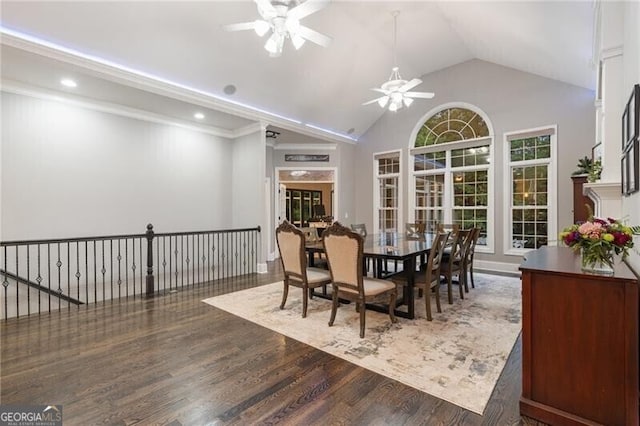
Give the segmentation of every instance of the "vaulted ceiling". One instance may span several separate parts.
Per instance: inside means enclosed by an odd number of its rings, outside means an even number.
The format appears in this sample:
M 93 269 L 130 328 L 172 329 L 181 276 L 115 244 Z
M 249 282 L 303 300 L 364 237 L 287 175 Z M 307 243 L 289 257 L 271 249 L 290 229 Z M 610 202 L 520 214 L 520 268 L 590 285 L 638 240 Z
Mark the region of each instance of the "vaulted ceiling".
M 393 10 L 399 10 L 397 34 L 397 63 L 405 80 L 420 76 L 475 58 L 592 89 L 595 84 L 595 69 L 592 63 L 593 29 L 593 3 L 588 1 L 503 1 L 499 2 L 477 1 L 331 1 L 327 7 L 303 19 L 301 23 L 334 39 L 326 49 L 308 42 L 297 52 L 288 42 L 281 57 L 271 59 L 263 47 L 266 37 L 261 39 L 252 31 L 226 32 L 222 25 L 258 19 L 256 4 L 248 0 L 195 2 L 135 1 L 48 2 L 1 1 L 3 79 L 56 90 L 60 75 L 80 75 L 78 95 L 164 114 L 192 116 L 193 104 L 208 108 L 208 125 L 234 131 L 257 118 L 299 132 L 337 139 L 315 126 L 356 140 L 385 112 L 375 104 L 362 107 L 362 103 L 377 96 L 370 90 L 388 79 L 393 63 Z M 434 91 L 421 83 L 415 91 Z M 236 89 L 232 95 L 224 93 L 230 84 Z M 158 93 L 174 99 L 160 101 Z M 216 110 L 238 116 L 217 115 Z

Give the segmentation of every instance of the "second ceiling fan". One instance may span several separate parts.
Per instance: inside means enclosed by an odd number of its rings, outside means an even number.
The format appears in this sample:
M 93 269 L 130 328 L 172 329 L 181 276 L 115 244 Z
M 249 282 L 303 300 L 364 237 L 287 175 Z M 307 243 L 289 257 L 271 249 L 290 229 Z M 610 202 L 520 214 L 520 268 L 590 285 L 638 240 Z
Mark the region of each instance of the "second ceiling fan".
M 397 32 L 397 17 L 400 11 L 393 11 L 392 15 L 394 19 L 393 66 L 391 74 L 388 80 L 382 84 L 380 88 L 371 89 L 384 95 L 362 104 L 367 105 L 374 103 L 378 103 L 380 107 L 384 108 L 388 106 L 389 111 L 396 111 L 403 107 L 409 107 L 413 102 L 413 98 L 420 98 L 429 99 L 434 97 L 434 93 L 430 92 L 414 92 L 409 91 L 423 82 L 421 79 L 415 78 L 409 81 L 403 79 L 400 74 L 396 56 Z

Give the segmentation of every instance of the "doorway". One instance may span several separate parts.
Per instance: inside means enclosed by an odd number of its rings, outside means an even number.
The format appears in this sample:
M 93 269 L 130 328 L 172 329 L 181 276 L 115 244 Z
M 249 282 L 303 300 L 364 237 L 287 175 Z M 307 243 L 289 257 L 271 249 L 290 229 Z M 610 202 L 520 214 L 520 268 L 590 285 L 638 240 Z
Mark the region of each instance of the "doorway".
M 276 220 L 276 226 L 285 219 L 299 227 L 308 226 L 309 219 L 320 216 L 325 217 L 338 217 L 337 186 L 337 169 L 330 167 L 308 167 L 304 168 L 282 167 L 276 167 L 275 172 L 276 181 L 274 187 L 276 191 L 275 197 L 277 209 L 274 216 Z

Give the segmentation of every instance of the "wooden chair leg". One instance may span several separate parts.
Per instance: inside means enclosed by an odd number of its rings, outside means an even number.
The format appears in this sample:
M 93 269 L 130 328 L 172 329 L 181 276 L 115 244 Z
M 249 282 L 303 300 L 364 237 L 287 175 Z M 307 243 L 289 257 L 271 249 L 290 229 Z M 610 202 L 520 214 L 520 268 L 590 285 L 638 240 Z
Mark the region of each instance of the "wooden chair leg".
M 280 307 L 281 310 L 284 309 L 285 304 L 287 299 L 288 293 L 288 289 L 289 285 L 288 280 L 289 279 L 285 278 L 284 283 L 283 295 L 282 300 Z
M 329 324 L 329 326 L 332 326 L 335 320 L 338 304 L 338 295 L 337 288 L 333 286 L 332 297 L 332 309 Z
M 364 306 L 360 306 L 360 338 L 363 338 L 365 334 L 365 322 L 366 316 L 365 318 L 366 311 L 365 313 L 366 310 Z M 359 306 L 361 302 L 357 302 Z M 361 304 L 364 305 L 364 302 Z
M 472 262 L 469 269 L 471 281 L 471 287 L 474 288 L 475 288 L 473 272 L 473 264 Z
M 396 293 L 392 293 L 390 294 L 389 307 L 389 315 L 392 323 L 396 323 L 397 321 L 394 310 L 396 305 L 397 295 Z
M 449 304 L 453 304 L 452 289 L 452 274 L 450 274 L 447 276 L 447 280 L 448 298 L 448 302 Z
M 435 286 L 435 294 L 436 300 L 437 312 L 440 313 L 442 312 L 440 300 L 439 283 Z
M 302 317 L 305 318 L 306 318 L 307 313 L 308 299 L 308 295 L 307 297 L 308 290 L 306 286 L 303 286 L 302 294 L 303 300 L 303 310 Z
M 463 299 L 464 299 L 464 292 L 463 288 L 464 284 L 463 282 L 464 278 L 464 275 L 462 270 L 459 270 L 458 273 L 458 281 L 460 298 Z
M 427 319 L 428 321 L 432 321 L 431 301 L 431 297 L 430 292 L 426 292 L 425 290 L 425 303 Z

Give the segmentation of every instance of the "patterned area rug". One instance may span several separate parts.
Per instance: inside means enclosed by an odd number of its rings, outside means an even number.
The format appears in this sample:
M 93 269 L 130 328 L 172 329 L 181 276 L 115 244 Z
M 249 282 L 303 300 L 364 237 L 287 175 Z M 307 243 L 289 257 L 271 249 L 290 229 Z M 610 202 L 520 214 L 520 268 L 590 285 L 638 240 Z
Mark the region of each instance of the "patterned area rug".
M 284 311 L 279 309 L 283 287 L 281 282 L 207 299 L 204 302 L 382 375 L 482 415 L 521 328 L 521 314 L 520 281 L 516 278 L 475 273 L 476 288 L 467 293 L 464 300 L 455 299 L 452 306 L 446 302 L 446 285 L 441 294 L 443 312 L 438 314 L 433 303 L 434 321 L 426 321 L 424 298 L 416 299 L 417 320 L 398 318 L 398 323 L 391 325 L 388 315 L 370 310 L 366 312 L 365 338 L 359 339 L 359 317 L 353 304 L 340 306 L 333 328 L 328 326 L 332 302 L 317 297 L 309 301 L 307 318 L 302 318 L 301 289 L 291 287 Z M 454 285 L 454 296 L 458 290 Z

